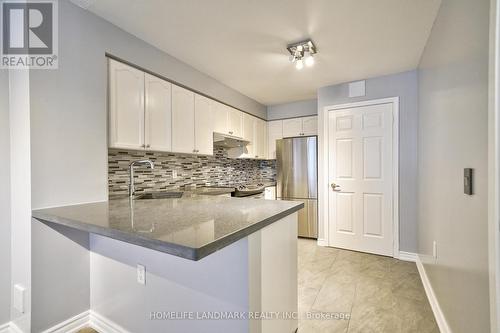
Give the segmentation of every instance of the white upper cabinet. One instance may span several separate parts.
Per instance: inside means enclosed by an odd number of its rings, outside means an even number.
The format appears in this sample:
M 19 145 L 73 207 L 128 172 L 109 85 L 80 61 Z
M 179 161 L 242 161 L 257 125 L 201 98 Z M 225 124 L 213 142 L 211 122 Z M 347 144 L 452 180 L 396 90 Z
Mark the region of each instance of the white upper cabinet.
M 273 121 L 269 121 L 267 125 L 268 125 L 268 158 L 271 159 L 276 159 L 276 140 L 284 138 L 283 137 L 283 121 L 281 120 L 277 120 Z
M 172 85 L 168 82 L 159 78 L 146 73 L 145 78 L 145 148 L 150 150 L 159 151 L 172 151 L 172 122 L 171 93 Z
M 312 116 L 308 117 L 303 117 L 299 118 L 287 119 L 283 120 L 283 137 L 293 137 L 313 135 L 317 135 L 317 116 Z
M 283 137 L 291 137 L 300 136 L 302 132 L 302 119 L 300 118 L 294 118 L 292 119 L 287 119 L 283 120 Z
M 115 148 L 136 149 L 143 149 L 145 145 L 144 140 L 144 73 L 132 67 L 110 59 L 108 68 L 109 72 L 109 147 Z
M 254 152 L 255 158 L 263 159 L 267 158 L 267 130 L 266 121 L 260 119 L 256 119 L 255 123 L 254 132 Z
M 228 111 L 229 107 L 221 103 L 214 101 L 214 110 L 213 108 L 214 116 L 214 131 L 220 133 L 227 134 L 228 132 Z
M 255 126 L 256 118 L 248 114 L 244 114 L 243 117 L 243 135 L 242 135 L 244 139 L 250 141 L 250 144 L 246 146 L 246 153 L 244 153 L 242 157 L 248 157 L 253 158 L 255 154 L 254 153 L 255 141 L 254 143 L 255 131 Z
M 318 117 L 316 116 L 312 116 L 308 117 L 303 117 L 302 120 L 302 135 L 308 136 L 311 135 L 317 135 L 318 121 Z
M 175 85 L 172 85 L 172 149 L 174 152 L 187 153 L 195 153 L 195 107 L 194 109 L 195 101 L 194 94 L 193 92 Z
M 215 132 L 241 137 L 243 136 L 243 113 L 238 110 L 218 102 L 215 102 L 214 114 L 215 121 L 214 128 Z
M 207 155 L 213 155 L 213 143 L 214 121 L 214 111 L 216 102 L 200 95 L 196 94 L 195 97 L 195 124 L 194 122 L 195 130 L 195 153 Z
M 109 115 L 109 148 L 117 148 L 139 150 L 146 150 L 195 154 L 213 155 L 213 133 L 217 132 L 243 138 L 250 141 L 247 152 L 240 157 L 259 158 L 265 158 L 267 154 L 267 129 L 265 121 L 171 83 L 167 81 L 117 61 L 109 59 L 108 73 Z
M 243 121 L 243 115 L 244 113 L 236 109 L 228 107 L 228 134 L 232 135 L 233 136 L 242 137 L 243 135 L 242 131 Z

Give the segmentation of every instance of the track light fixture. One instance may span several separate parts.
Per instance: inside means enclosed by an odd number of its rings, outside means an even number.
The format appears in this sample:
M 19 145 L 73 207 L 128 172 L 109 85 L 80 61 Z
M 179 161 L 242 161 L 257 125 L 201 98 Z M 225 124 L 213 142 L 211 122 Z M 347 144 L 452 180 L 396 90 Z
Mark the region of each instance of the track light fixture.
M 312 41 L 310 39 L 296 43 L 291 44 L 287 46 L 287 50 L 289 51 L 290 55 L 290 61 L 295 64 L 296 69 L 301 70 L 304 66 L 310 67 L 314 65 L 314 56 L 317 52 L 316 47 Z

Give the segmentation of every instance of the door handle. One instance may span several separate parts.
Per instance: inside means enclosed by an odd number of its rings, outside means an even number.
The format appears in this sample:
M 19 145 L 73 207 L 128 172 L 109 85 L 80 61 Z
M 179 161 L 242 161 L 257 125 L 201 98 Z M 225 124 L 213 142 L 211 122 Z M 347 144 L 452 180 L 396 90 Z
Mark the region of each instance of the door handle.
M 340 187 L 341 186 L 334 183 L 331 183 L 332 190 L 335 191 L 339 192 L 341 191 Z

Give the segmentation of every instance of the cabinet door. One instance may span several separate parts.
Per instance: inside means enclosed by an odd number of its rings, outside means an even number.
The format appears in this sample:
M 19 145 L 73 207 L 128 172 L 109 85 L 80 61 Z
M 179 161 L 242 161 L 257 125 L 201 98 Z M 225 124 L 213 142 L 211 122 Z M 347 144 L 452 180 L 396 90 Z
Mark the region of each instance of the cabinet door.
M 228 134 L 239 137 L 242 137 L 242 132 L 243 115 L 244 113 L 240 111 L 233 108 L 229 108 L 228 117 Z
M 214 109 L 213 107 L 214 115 L 214 130 L 215 132 L 227 134 L 228 130 L 228 115 L 229 107 L 221 103 L 214 101 Z
M 172 126 L 171 83 L 146 73 L 145 76 L 145 139 L 146 149 L 158 151 L 172 151 Z
M 255 146 L 254 150 L 255 158 L 263 159 L 267 158 L 266 148 L 267 146 L 267 133 L 266 122 L 262 120 L 258 119 L 256 119 L 255 126 Z
M 110 59 L 108 68 L 109 100 L 109 147 L 115 148 L 136 149 L 144 149 L 144 73 L 132 67 Z
M 195 147 L 195 138 L 194 127 L 195 122 L 194 99 L 194 93 L 190 91 L 175 85 L 172 85 L 172 149 L 174 152 L 187 153 L 194 153 Z
M 195 149 L 197 154 L 213 155 L 213 143 L 214 121 L 214 114 L 213 110 L 215 106 L 213 101 L 203 96 L 196 94 L 195 98 Z
M 318 120 L 317 116 L 311 116 L 309 117 L 303 117 L 302 120 L 303 124 L 302 127 L 303 127 L 302 131 L 303 135 L 317 135 Z
M 246 146 L 246 151 L 243 155 L 242 157 L 248 157 L 253 158 L 255 154 L 255 126 L 256 118 L 250 115 L 244 113 L 243 118 L 243 135 L 242 135 L 244 139 L 250 141 L 250 142 L 251 143 Z
M 279 120 L 275 120 L 277 121 L 272 121 L 268 122 L 268 158 L 271 159 L 276 159 L 276 140 L 284 138 L 283 137 L 283 121 Z
M 301 135 L 302 131 L 302 119 L 300 118 L 292 118 L 294 119 L 289 119 L 283 120 L 283 137 L 296 137 Z

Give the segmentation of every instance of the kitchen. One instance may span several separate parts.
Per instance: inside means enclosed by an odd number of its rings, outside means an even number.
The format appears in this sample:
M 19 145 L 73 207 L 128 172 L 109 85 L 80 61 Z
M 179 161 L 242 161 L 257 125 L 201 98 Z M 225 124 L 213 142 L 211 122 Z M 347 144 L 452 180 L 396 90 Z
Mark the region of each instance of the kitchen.
M 468 158 L 442 161 L 432 146 L 438 143 L 443 151 L 456 145 L 436 132 L 436 124 L 451 126 L 471 125 L 463 139 L 451 130 L 445 133 L 461 143 L 467 137 L 472 145 L 484 147 L 486 123 L 465 112 L 457 114 L 471 119 L 432 118 L 449 107 L 435 107 L 448 96 L 436 94 L 436 81 L 453 86 L 453 79 L 441 81 L 434 70 L 448 67 L 435 59 L 447 59 L 443 45 L 481 54 L 464 60 L 463 76 L 483 75 L 476 81 L 482 92 L 487 85 L 484 67 L 487 51 L 486 3 L 457 26 L 445 18 L 472 11 L 467 1 L 431 0 L 423 2 L 368 4 L 363 2 L 293 3 L 286 11 L 283 2 L 247 3 L 158 2 L 63 0 L 53 1 L 57 68 L 1 69 L 0 82 L 4 96 L 0 99 L 2 144 L 0 148 L 10 158 L 0 173 L 8 191 L 1 201 L 2 222 L 0 261 L 9 270 L 0 279 L 0 332 L 337 332 L 487 332 L 489 323 L 485 228 L 465 229 L 469 212 L 471 221 L 484 221 L 485 201 L 484 150 L 467 148 Z M 436 228 L 449 220 L 437 202 L 462 214 L 454 218 L 453 232 L 470 236 L 472 244 L 456 247 L 445 232 Z M 463 287 L 463 274 L 452 272 L 457 254 L 481 265 L 472 282 Z M 462 39 L 480 44 L 473 48 L 452 39 L 463 25 Z M 484 98 L 458 93 L 454 98 L 475 100 L 484 112 Z M 469 298 L 477 304 L 469 320 L 462 320 Z M 456 283 L 453 291 L 439 283 L 445 278 Z M 448 202 L 437 199 L 445 191 Z M 467 101 L 453 107 L 461 110 Z

